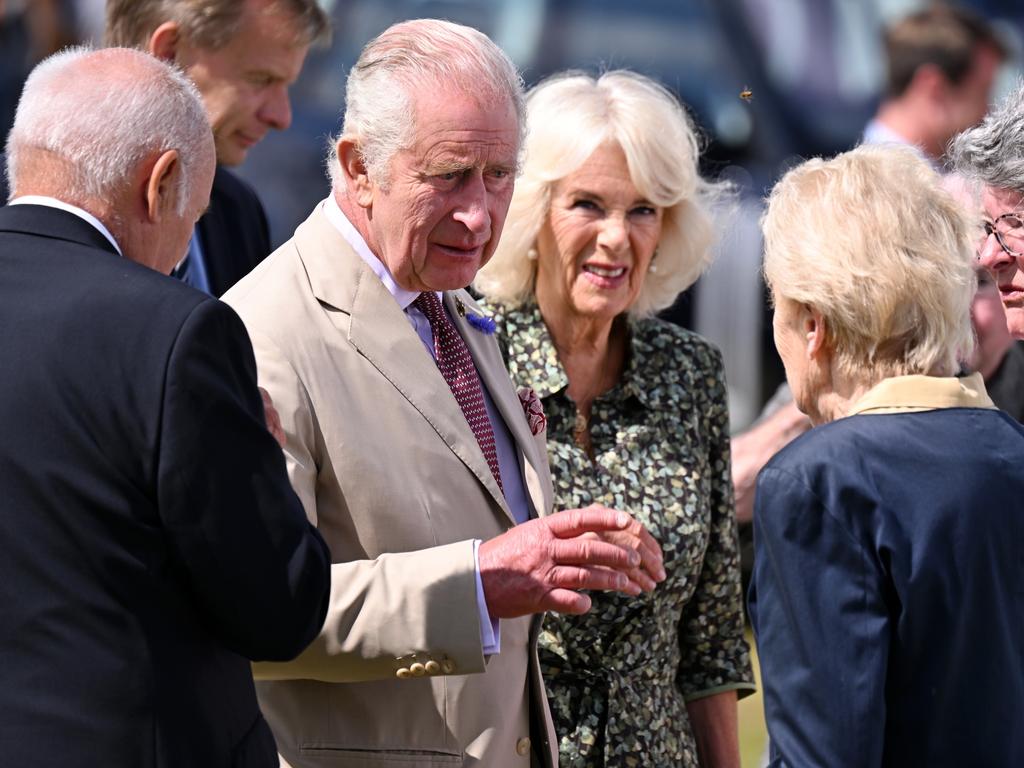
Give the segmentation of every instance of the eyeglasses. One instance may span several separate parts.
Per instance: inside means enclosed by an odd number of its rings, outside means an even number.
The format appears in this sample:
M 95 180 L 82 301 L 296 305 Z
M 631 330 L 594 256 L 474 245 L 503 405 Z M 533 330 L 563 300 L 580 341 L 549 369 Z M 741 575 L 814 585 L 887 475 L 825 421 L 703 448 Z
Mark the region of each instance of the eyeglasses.
M 1024 256 L 1024 220 L 1017 213 L 1004 213 L 991 222 L 987 221 L 982 221 L 985 233 L 985 241 L 990 235 L 995 234 L 997 241 L 1004 252 L 1013 257 L 1019 257 Z

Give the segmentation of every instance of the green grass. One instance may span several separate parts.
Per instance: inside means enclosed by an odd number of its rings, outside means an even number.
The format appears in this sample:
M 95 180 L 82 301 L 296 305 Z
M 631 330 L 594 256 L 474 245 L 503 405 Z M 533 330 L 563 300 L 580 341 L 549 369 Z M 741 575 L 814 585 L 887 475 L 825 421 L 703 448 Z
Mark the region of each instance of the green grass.
M 752 635 L 748 630 L 747 639 L 751 649 L 751 657 L 758 691 L 741 700 L 738 707 L 740 755 L 742 768 L 758 768 L 766 744 L 767 734 L 764 720 L 759 665 Z

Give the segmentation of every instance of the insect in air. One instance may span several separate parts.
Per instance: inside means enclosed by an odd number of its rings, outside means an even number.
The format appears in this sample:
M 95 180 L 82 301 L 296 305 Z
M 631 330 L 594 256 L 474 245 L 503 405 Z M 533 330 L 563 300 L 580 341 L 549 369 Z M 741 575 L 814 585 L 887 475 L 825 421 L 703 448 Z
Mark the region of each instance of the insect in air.
M 745 85 L 739 94 L 739 97 L 743 100 L 749 103 L 753 99 L 753 94 L 751 90 Z

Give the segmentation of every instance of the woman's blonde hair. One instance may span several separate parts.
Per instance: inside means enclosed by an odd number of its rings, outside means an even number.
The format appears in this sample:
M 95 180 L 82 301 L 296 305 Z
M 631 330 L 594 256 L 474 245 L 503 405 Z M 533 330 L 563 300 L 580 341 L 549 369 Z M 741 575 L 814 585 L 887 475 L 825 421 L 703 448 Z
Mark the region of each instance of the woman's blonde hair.
M 911 374 L 954 375 L 974 345 L 969 309 L 976 287 L 974 272 L 974 229 L 969 213 L 940 186 L 940 177 L 910 147 L 862 146 L 829 160 L 811 159 L 789 171 L 771 192 L 762 222 L 765 239 L 764 276 L 774 295 L 817 308 L 826 320 L 827 339 L 842 373 L 856 380 Z
M 634 185 L 650 202 L 665 209 L 655 271 L 648 275 L 630 315 L 647 316 L 671 305 L 679 293 L 691 285 L 709 265 L 713 230 L 709 210 L 712 200 L 724 194 L 725 186 L 704 181 L 698 173 L 699 142 L 690 118 L 675 97 L 655 81 L 631 71 L 615 69 L 596 78 L 577 71 L 554 76 L 532 89 L 527 98 L 527 130 L 524 162 L 501 238 L 493 258 L 478 274 L 474 285 L 486 298 L 516 307 L 533 296 L 537 263 L 527 257 L 548 214 L 552 185 L 580 168 L 598 147 L 607 142 L 617 143 L 624 152 Z

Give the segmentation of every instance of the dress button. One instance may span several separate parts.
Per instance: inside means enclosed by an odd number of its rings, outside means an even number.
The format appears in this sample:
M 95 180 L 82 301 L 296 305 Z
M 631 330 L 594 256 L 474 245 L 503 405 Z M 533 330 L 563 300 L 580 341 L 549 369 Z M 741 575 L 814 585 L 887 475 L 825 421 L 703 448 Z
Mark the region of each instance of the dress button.
M 444 674 L 453 674 L 456 668 L 454 661 L 450 659 L 444 659 L 441 664 L 441 668 Z
M 428 675 L 436 675 L 441 672 L 441 665 L 436 661 L 432 660 L 427 662 L 424 666 L 425 670 Z
M 403 667 L 396 670 L 396 677 L 400 679 L 407 679 L 412 677 L 412 673 L 409 668 Z
M 418 677 L 422 677 L 425 673 L 425 666 L 421 663 L 417 662 L 412 664 L 409 668 L 409 670 L 413 676 Z
M 531 740 L 527 737 L 523 737 L 518 740 L 516 744 L 516 753 L 520 756 L 525 756 L 530 753 L 531 745 Z

